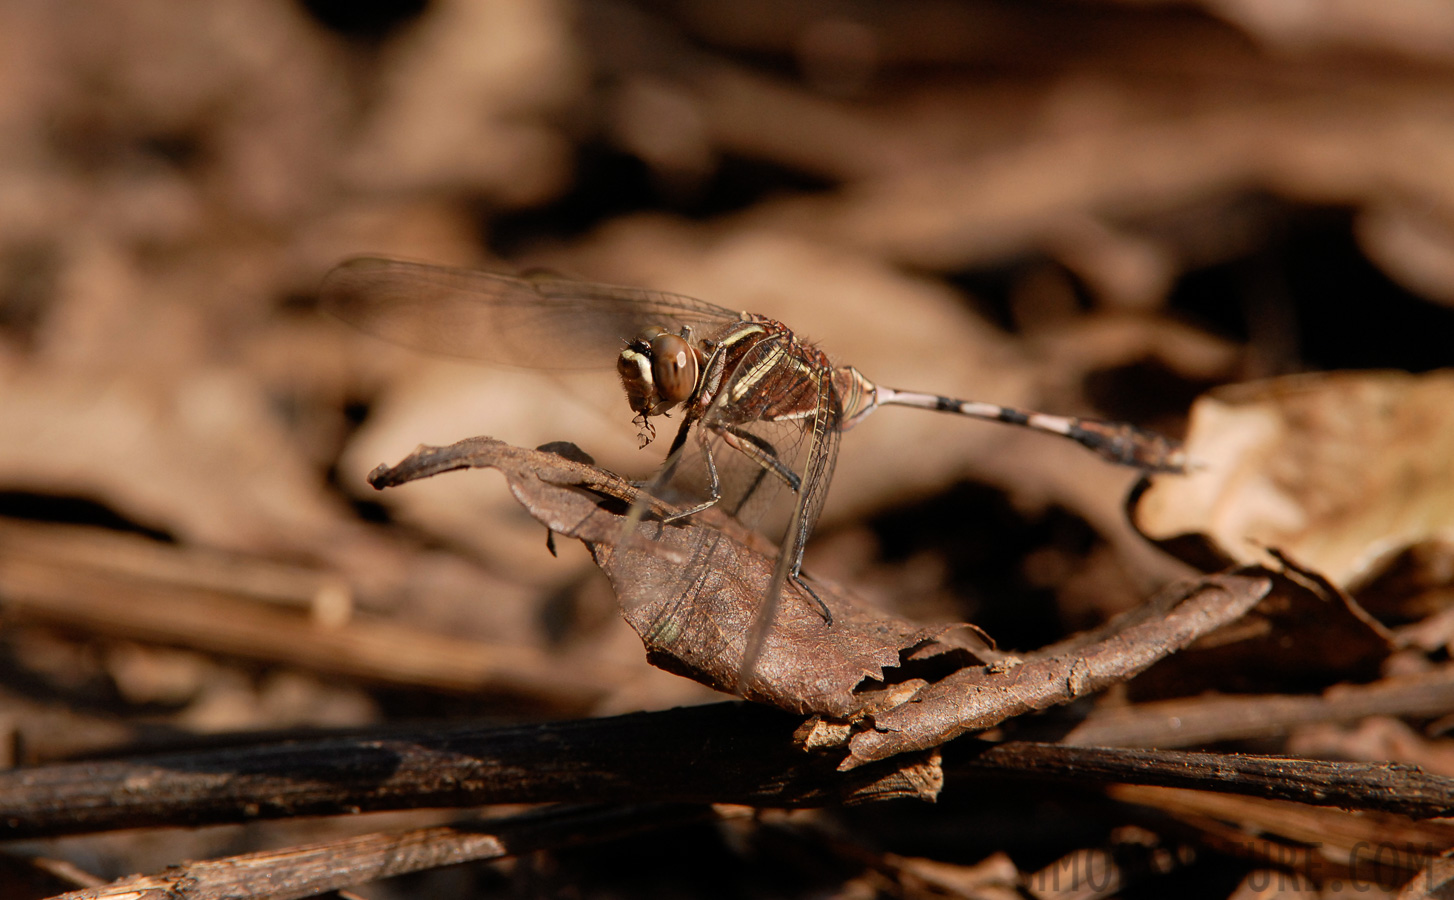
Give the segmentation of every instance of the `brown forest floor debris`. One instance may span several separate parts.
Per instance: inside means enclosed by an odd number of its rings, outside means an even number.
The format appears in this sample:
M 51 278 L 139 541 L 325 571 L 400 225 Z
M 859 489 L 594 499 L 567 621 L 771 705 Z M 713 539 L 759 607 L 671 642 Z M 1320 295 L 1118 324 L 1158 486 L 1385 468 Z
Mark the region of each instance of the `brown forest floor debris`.
M 449 0 L 371 7 L 283 0 L 50 4 L 0 3 L 0 763 L 0 896 L 301 896 L 351 888 L 367 896 L 1311 897 L 1435 896 L 1450 879 L 1454 616 L 1449 353 L 1454 329 L 1454 18 L 1440 3 L 964 2 Z M 357 253 L 640 286 L 770 316 L 887 385 L 1132 424 L 1185 440 L 1190 473 L 1145 478 L 1030 431 L 899 410 L 878 413 L 847 434 L 803 570 L 834 623 L 791 581 L 760 647 L 751 623 L 775 565 L 773 540 L 714 510 L 669 525 L 639 497 L 668 440 L 642 451 L 616 376 L 539 322 L 512 330 L 496 362 L 551 359 L 557 370 L 512 369 L 430 357 L 350 331 L 319 310 L 323 273 Z M 692 557 L 711 559 L 690 590 L 667 595 Z M 722 690 L 760 703 L 721 706 Z

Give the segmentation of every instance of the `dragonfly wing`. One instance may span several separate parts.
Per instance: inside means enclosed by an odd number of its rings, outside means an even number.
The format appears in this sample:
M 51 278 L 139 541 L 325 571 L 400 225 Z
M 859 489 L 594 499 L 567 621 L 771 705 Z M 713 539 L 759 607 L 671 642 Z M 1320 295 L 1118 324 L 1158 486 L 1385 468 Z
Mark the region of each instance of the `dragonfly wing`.
M 798 581 L 804 549 L 823 508 L 836 459 L 841 431 L 837 426 L 839 415 L 829 369 L 819 368 L 811 372 L 818 400 L 811 419 L 804 427 L 807 444 L 800 472 L 800 486 L 794 497 L 793 510 L 779 544 L 779 553 L 772 581 L 748 630 L 740 677 L 745 687 L 751 686 L 755 672 L 789 583 L 802 590 L 805 586 Z M 822 604 L 815 594 L 812 598 L 815 607 Z
M 835 466 L 842 431 L 839 425 L 841 414 L 837 397 L 832 390 L 831 371 L 821 368 L 817 374 L 818 407 L 815 411 L 809 448 L 803 466 L 802 480 L 803 487 L 798 496 L 796 513 L 797 525 L 785 534 L 784 555 L 790 556 L 796 567 L 792 574 L 796 575 L 801 565 L 803 550 L 822 512 Z
M 655 325 L 675 333 L 689 327 L 697 335 L 710 335 L 739 318 L 735 312 L 688 297 L 662 292 L 549 278 L 525 278 L 383 258 L 359 257 L 340 264 L 326 276 L 320 290 L 321 307 L 366 332 L 424 352 L 482 360 L 503 365 L 570 369 L 612 366 L 625 343 L 647 327 Z

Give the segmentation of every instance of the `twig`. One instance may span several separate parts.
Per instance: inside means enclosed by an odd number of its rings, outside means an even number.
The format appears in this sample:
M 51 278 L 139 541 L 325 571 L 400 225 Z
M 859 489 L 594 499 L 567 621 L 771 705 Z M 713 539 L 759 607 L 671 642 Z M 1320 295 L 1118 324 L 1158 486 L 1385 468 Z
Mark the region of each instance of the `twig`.
M 156 875 L 132 876 L 103 886 L 66 893 L 54 900 L 290 900 L 398 875 L 461 862 L 503 858 L 545 849 L 616 838 L 638 832 L 681 824 L 711 816 L 711 807 L 695 805 L 651 805 L 616 809 L 593 807 L 553 808 L 474 824 L 425 828 L 399 833 L 378 833 L 173 866 Z
M 1446 665 L 1416 675 L 1384 679 L 1367 685 L 1338 685 L 1318 696 L 1287 695 L 1185 698 L 1096 711 L 1061 737 L 1059 742 L 1080 746 L 1150 747 L 1169 748 L 1286 734 L 1299 727 L 1317 723 L 1357 721 L 1371 715 L 1437 717 L 1454 708 L 1454 665 Z
M 997 744 L 961 740 L 946 749 L 945 768 L 949 774 L 1014 772 L 1080 784 L 1129 784 L 1156 785 L 1296 801 L 1301 803 L 1393 812 L 1418 819 L 1454 815 L 1454 778 L 1434 775 L 1408 764 L 1334 762 L 1299 758 L 1171 751 L 1078 747 L 1017 741 Z
M 960 670 L 918 691 L 912 701 L 873 715 L 874 728 L 856 733 L 849 742 L 853 754 L 845 763 L 846 767 L 940 744 L 963 734 L 984 730 L 1016 715 L 1061 704 L 1124 681 L 1210 632 L 1241 617 L 1285 580 L 1252 572 L 1246 575 L 1230 574 L 1213 576 L 1190 584 L 1173 585 L 1146 606 L 1168 611 L 1154 618 L 1138 610 L 1096 631 L 1040 652 L 1014 668 L 995 666 Z
M 908 797 L 933 799 L 943 777 L 934 753 L 909 754 L 839 773 L 840 752 L 805 753 L 793 737 L 800 720 L 788 714 L 746 704 L 722 704 L 609 718 L 494 729 L 453 728 L 384 737 L 352 737 L 38 767 L 0 773 L 0 838 L 7 839 L 145 826 L 186 825 L 409 808 L 544 802 L 723 802 L 759 806 L 819 806 Z M 994 744 L 965 739 L 946 748 L 953 774 L 1000 777 L 1007 773 L 1087 785 L 1119 783 L 1163 785 L 1394 812 L 1418 818 L 1454 813 L 1454 778 L 1433 776 L 1412 765 L 1346 763 L 1222 754 L 1073 747 L 1025 742 Z
M 763 806 L 815 806 L 907 797 L 934 798 L 942 783 L 933 754 L 908 755 L 849 773 L 835 772 L 840 753 L 806 753 L 792 740 L 800 718 L 762 707 L 730 703 L 661 712 L 506 728 L 436 728 L 420 733 L 326 739 L 37 767 L 0 772 L 0 839 L 164 825 L 195 825 L 308 815 L 331 815 L 394 809 L 550 802 L 721 802 Z
M 304 616 L 229 594 L 187 586 L 129 578 L 12 556 L 0 559 L 0 592 L 5 595 L 8 620 L 77 627 L 93 633 L 182 646 L 248 659 L 258 659 L 373 681 L 465 693 L 484 691 L 522 694 L 567 709 L 582 709 L 599 700 L 619 678 L 610 669 L 565 668 L 541 650 L 430 633 L 389 622 L 356 618 L 339 627 L 326 628 Z

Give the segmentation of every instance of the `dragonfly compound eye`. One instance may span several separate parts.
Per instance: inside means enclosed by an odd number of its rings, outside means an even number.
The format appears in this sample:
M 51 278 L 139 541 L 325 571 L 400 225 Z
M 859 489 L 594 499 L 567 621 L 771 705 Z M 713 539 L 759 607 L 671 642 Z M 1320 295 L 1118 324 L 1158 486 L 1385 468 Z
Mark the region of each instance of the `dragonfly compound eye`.
M 696 354 L 684 337 L 669 333 L 662 333 L 651 339 L 652 373 L 656 391 L 663 404 L 662 412 L 688 399 L 696 386 L 699 368 Z

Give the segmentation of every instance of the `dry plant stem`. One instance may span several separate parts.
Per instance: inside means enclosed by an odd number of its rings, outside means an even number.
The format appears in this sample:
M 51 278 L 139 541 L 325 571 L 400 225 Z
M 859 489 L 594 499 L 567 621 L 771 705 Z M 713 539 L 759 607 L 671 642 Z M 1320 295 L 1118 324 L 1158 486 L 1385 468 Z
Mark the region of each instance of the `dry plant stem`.
M 1146 821 L 1147 826 L 1160 833 L 1176 832 L 1173 821 L 1193 826 L 1199 841 L 1215 844 L 1240 855 L 1255 855 L 1273 862 L 1277 851 L 1267 856 L 1261 847 L 1250 845 L 1249 838 L 1266 838 L 1286 846 L 1316 847 L 1329 862 L 1341 856 L 1350 869 L 1359 861 L 1354 857 L 1378 845 L 1399 850 L 1403 860 L 1386 860 L 1384 864 L 1406 865 L 1411 858 L 1426 858 L 1454 845 L 1454 826 L 1441 818 L 1416 821 L 1394 814 L 1363 810 L 1351 811 L 1269 799 L 1145 785 L 1114 785 L 1106 793 L 1116 801 L 1155 811 L 1166 819 Z
M 1273 589 L 1271 577 L 1220 574 L 1189 585 L 1174 586 L 1138 610 L 1111 622 L 1107 626 L 1040 652 L 1014 668 L 994 667 L 961 670 L 919 691 L 914 701 L 874 715 L 874 728 L 852 736 L 852 754 L 845 767 L 943 743 L 962 734 L 987 729 L 1015 715 L 1062 704 L 1127 680 L 1157 661 L 1245 614 Z M 1165 610 L 1164 615 L 1151 616 L 1147 610 Z
M 116 577 L 128 577 L 157 583 L 224 593 L 290 607 L 312 609 L 315 615 L 330 617 L 334 621 L 347 620 L 352 605 L 347 584 L 336 575 L 296 565 L 233 556 L 192 547 L 164 544 L 136 535 L 116 533 L 94 527 L 59 525 L 31 522 L 20 523 L 0 522 L 0 559 L 44 560 L 73 569 L 84 568 Z
M 892 680 L 885 672 L 937 644 L 941 632 L 860 609 L 846 594 L 822 583 L 816 598 L 834 612 L 831 628 L 818 616 L 778 615 L 750 680 L 742 681 L 746 626 L 779 574 L 775 560 L 730 533 L 736 522 L 706 522 L 707 515 L 657 529 L 652 552 L 640 552 L 621 542 L 624 521 L 619 511 L 637 496 L 629 483 L 568 453 L 528 451 L 480 436 L 445 447 L 422 446 L 397 464 L 374 469 L 369 482 L 380 488 L 467 467 L 495 468 L 505 476 L 517 500 L 551 531 L 584 540 L 614 585 L 629 623 L 641 634 L 653 664 L 725 691 L 797 712 L 815 712 L 843 722 L 865 709 L 865 682 Z M 852 734 L 846 768 L 940 745 L 958 735 L 987 728 L 1021 713 L 1064 703 L 1125 680 L 1209 632 L 1242 616 L 1276 586 L 1302 590 L 1266 569 L 1251 569 L 1172 587 L 1143 606 L 1096 629 L 1019 660 L 965 668 L 919 690 L 909 701 L 874 714 L 873 728 Z M 680 574 L 674 554 L 702 562 L 691 584 L 660 591 Z
M 722 704 L 654 713 L 506 728 L 434 728 L 427 732 L 372 738 L 338 738 L 36 767 L 0 773 L 0 839 L 164 825 L 195 825 L 308 815 L 329 815 L 397 809 L 547 802 L 718 802 L 762 806 L 815 806 L 907 797 L 934 798 L 942 784 L 935 754 L 910 755 L 848 773 L 837 773 L 838 754 L 805 754 L 792 740 L 801 719 L 778 711 L 741 704 Z
M 462 639 L 385 622 L 356 619 L 337 628 L 322 628 L 305 616 L 222 592 L 114 576 L 42 560 L 0 557 L 0 586 L 9 620 L 79 628 L 91 633 L 186 647 L 246 659 L 262 660 L 377 682 L 465 693 L 487 691 L 521 694 L 566 709 L 581 709 L 600 699 L 618 673 L 565 668 L 541 650 Z
M 443 447 L 421 445 L 400 463 L 394 466 L 380 464 L 369 473 L 367 480 L 377 491 L 447 472 L 491 465 L 501 443 L 485 435 L 464 439 Z M 607 470 L 596 468 L 582 451 L 567 442 L 549 445 L 548 453 L 565 461 L 565 470 L 574 476 L 573 485 L 616 498 L 628 503 L 635 501 L 639 493 L 638 487 L 627 479 Z M 649 508 L 650 512 L 658 515 L 675 511 L 669 506 L 654 501 Z M 506 451 L 532 453 L 505 445 Z M 543 474 L 554 474 L 547 467 L 543 467 Z
M 473 824 L 433 827 L 398 833 L 377 833 L 300 846 L 172 866 L 157 875 L 133 876 L 102 886 L 67 893 L 54 900 L 248 900 L 290 900 L 412 872 L 464 862 L 504 858 L 538 850 L 611 839 L 710 817 L 711 807 L 696 805 L 650 805 L 615 809 L 595 807 L 554 808 Z
M 1401 884 L 1431 867 L 1454 842 L 1454 827 L 1445 820 L 1412 821 L 1399 815 L 1365 811 L 1349 811 L 1273 800 L 1149 786 L 1117 785 L 1107 792 L 1112 799 L 1129 805 L 1124 811 L 1160 835 L 1177 834 L 1217 853 L 1270 866 L 1322 884 L 1339 881 L 1388 886 Z
M 751 705 L 722 704 L 654 713 L 503 729 L 448 729 L 376 739 L 342 738 L 20 769 L 0 774 L 0 840 L 147 826 L 176 826 L 393 809 L 531 802 L 716 802 L 763 806 L 817 806 L 909 797 L 933 799 L 943 777 L 933 754 L 915 754 L 838 772 L 839 754 L 805 754 L 792 740 L 798 717 Z M 1418 818 L 1454 813 L 1454 778 L 1431 776 L 1416 767 L 1216 754 L 1072 747 L 1024 742 L 998 744 L 962 740 L 946 749 L 953 773 L 1001 778 L 1007 773 L 1080 784 L 1128 783 L 1172 786 L 1394 812 Z
M 1229 697 L 1219 696 L 1171 700 L 1096 711 L 1061 737 L 1059 742 L 1077 746 L 1170 748 L 1285 734 L 1309 724 L 1354 722 L 1372 715 L 1439 717 L 1454 707 L 1454 665 L 1446 665 L 1411 676 L 1388 678 L 1366 685 L 1338 685 L 1317 696 L 1282 695 Z
M 85 888 L 91 888 L 103 886 L 106 880 L 91 874 L 70 861 L 46 857 L 32 857 L 27 861 L 38 871 L 43 872 L 62 882 Z
M 944 766 L 948 774 L 1017 772 L 1081 785 L 1114 783 L 1164 786 L 1396 813 L 1416 819 L 1454 815 L 1454 778 L 1432 775 L 1417 766 L 1395 763 L 1347 763 L 1298 758 L 1156 750 L 1081 747 L 1013 741 L 1002 744 L 961 741 L 946 747 Z

